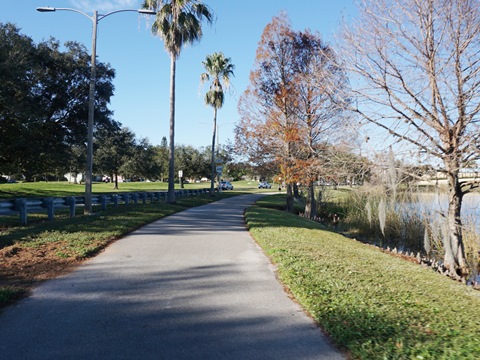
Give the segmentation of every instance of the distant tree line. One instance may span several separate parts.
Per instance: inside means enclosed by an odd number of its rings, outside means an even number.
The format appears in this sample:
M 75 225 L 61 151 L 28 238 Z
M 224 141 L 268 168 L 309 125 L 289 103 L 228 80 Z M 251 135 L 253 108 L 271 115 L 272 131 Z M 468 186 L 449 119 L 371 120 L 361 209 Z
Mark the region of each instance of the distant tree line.
M 85 173 L 89 82 L 91 58 L 84 46 L 76 42 L 67 42 L 62 50 L 58 41 L 52 38 L 37 44 L 28 36 L 21 34 L 20 29 L 11 23 L 0 24 L 0 174 L 27 181 L 57 179 L 63 179 L 66 173 L 76 175 Z M 116 72 L 107 64 L 97 61 L 97 74 L 94 134 L 94 174 L 106 175 L 117 185 L 118 176 L 134 180 L 145 179 L 162 181 L 168 177 L 169 150 L 166 137 L 159 146 L 154 146 L 146 139 L 138 139 L 132 131 L 113 119 L 113 115 L 108 105 L 114 92 L 113 80 Z M 188 145 L 177 145 L 175 153 L 176 168 L 182 170 L 185 178 L 198 179 L 211 176 L 211 151 L 210 147 L 197 149 Z M 241 176 L 246 172 L 232 165 L 230 177 Z M 224 162 L 231 161 L 225 149 L 218 149 L 218 155 Z
M 21 174 L 27 182 L 39 177 L 59 176 L 67 172 L 82 172 L 85 166 L 88 102 L 90 57 L 84 46 L 76 42 L 67 42 L 64 46 L 65 50 L 61 52 L 59 41 L 52 39 L 35 44 L 31 38 L 22 34 L 14 24 L 0 24 L 0 174 L 12 175 Z M 112 120 L 112 113 L 107 106 L 114 91 L 113 80 L 116 72 L 108 65 L 98 61 L 97 68 L 97 89 L 95 109 L 95 131 L 98 143 L 100 136 L 108 136 L 120 128 L 120 124 Z

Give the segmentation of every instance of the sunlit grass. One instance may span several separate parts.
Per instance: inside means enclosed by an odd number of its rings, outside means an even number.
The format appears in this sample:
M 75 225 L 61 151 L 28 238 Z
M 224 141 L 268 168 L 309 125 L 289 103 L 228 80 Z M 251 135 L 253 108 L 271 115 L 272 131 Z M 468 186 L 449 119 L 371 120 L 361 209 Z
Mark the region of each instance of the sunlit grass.
M 65 182 L 32 182 L 24 183 L 20 182 L 18 183 L 0 183 L 0 199 L 7 199 L 25 197 L 50 197 L 81 196 L 85 194 L 85 184 L 76 184 Z M 114 183 L 99 183 L 93 182 L 92 189 L 93 193 L 107 193 L 140 192 L 167 191 L 169 185 L 165 182 L 121 182 L 118 184 L 119 188 L 114 190 Z M 241 181 L 232 182 L 235 191 L 253 191 L 253 192 L 266 191 L 258 188 L 258 182 L 243 180 Z M 210 182 L 188 183 L 184 184 L 184 189 L 188 190 L 197 189 L 210 189 Z M 174 185 L 176 189 L 182 189 L 178 183 Z M 272 190 L 275 190 L 272 186 Z
M 299 302 L 328 333 L 337 345 L 349 351 L 353 358 L 368 359 L 480 359 L 480 292 L 453 281 L 428 269 L 384 253 L 375 248 L 344 237 L 323 227 L 318 223 L 273 209 L 281 199 L 270 196 L 262 199 L 261 204 L 247 210 L 246 217 L 249 228 L 255 239 L 277 266 L 280 279 Z
M 23 197 L 45 197 L 82 196 L 85 192 L 85 184 L 76 184 L 65 182 L 20 182 L 9 184 L 0 184 L 0 199 L 5 199 Z M 166 191 L 168 187 L 168 183 L 158 182 L 119 182 L 119 189 L 114 189 L 114 183 L 92 183 L 92 193 L 110 193 L 155 191 Z M 190 189 L 205 188 L 210 187 L 205 183 L 185 184 L 185 189 Z M 180 188 L 180 184 L 176 184 L 176 188 Z

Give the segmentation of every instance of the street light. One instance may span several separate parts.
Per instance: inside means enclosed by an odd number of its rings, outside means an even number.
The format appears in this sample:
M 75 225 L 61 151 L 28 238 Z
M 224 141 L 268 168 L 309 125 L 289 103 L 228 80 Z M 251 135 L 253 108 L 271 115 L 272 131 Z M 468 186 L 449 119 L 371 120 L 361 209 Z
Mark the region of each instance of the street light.
M 89 101 L 87 130 L 87 153 L 86 170 L 85 193 L 85 202 L 84 213 L 88 215 L 92 214 L 92 190 L 93 156 L 93 132 L 94 116 L 95 94 L 96 68 L 96 54 L 97 28 L 98 22 L 104 18 L 110 15 L 121 12 L 137 12 L 141 14 L 152 15 L 156 15 L 155 10 L 143 9 L 136 10 L 130 9 L 117 10 L 103 15 L 98 13 L 98 11 L 93 11 L 93 17 L 79 10 L 70 8 L 38 7 L 35 9 L 40 12 L 70 11 L 79 13 L 91 20 L 93 24 L 92 37 L 91 71 L 89 93 Z

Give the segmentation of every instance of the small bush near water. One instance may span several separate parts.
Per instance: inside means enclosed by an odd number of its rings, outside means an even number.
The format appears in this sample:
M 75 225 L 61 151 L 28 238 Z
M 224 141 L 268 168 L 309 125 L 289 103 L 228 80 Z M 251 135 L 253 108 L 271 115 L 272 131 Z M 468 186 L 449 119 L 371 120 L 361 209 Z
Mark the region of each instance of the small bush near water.
M 285 212 L 263 207 L 271 200 L 271 196 L 261 200 L 256 206 L 247 210 L 246 217 L 249 228 L 255 239 L 277 266 L 280 279 L 299 302 L 331 337 L 334 342 L 356 359 L 480 359 L 480 292 L 453 281 L 428 269 L 381 252 L 377 249 L 330 231 L 320 224 Z

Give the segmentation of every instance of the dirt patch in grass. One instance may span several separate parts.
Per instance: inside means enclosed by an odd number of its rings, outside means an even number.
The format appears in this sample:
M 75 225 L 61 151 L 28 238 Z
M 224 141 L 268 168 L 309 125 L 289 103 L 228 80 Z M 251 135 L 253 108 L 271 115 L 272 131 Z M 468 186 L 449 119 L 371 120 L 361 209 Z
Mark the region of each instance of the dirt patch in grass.
M 14 290 L 18 295 L 11 300 L 13 301 L 29 294 L 32 288 L 42 282 L 59 276 L 67 273 L 80 264 L 82 260 L 74 258 L 63 258 L 58 256 L 58 251 L 66 245 L 62 242 L 55 242 L 53 243 L 47 243 L 34 247 L 23 247 L 16 245 L 8 246 L 0 250 L 0 288 L 6 288 Z M 8 304 L 0 304 L 0 308 Z

